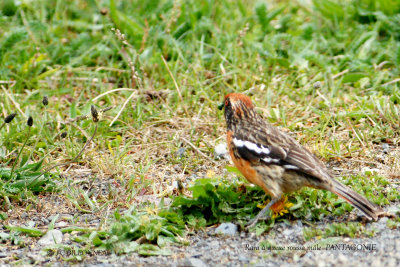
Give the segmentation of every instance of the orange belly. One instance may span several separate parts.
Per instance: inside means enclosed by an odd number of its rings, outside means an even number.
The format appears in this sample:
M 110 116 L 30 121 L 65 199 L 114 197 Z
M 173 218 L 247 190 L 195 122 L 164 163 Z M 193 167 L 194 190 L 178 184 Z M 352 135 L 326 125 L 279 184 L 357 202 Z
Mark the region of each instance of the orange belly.
M 251 165 L 251 162 L 248 161 L 240 158 L 238 158 L 234 155 L 232 147 L 232 132 L 228 130 L 227 137 L 227 143 L 229 152 L 232 160 L 234 164 L 249 182 L 257 185 L 261 187 L 267 194 L 271 195 L 270 190 L 268 190 L 268 189 L 258 173 L 257 172 Z

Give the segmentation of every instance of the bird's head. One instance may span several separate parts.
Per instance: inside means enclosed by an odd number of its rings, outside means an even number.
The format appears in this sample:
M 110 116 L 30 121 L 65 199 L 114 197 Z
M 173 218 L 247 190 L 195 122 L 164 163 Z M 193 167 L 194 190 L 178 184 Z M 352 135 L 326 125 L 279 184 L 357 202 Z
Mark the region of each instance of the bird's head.
M 224 102 L 219 105 L 219 109 L 224 108 L 225 117 L 227 124 L 229 129 L 233 123 L 239 122 L 244 119 L 250 119 L 256 115 L 253 104 L 251 100 L 248 96 L 238 93 L 230 93 L 225 96 Z

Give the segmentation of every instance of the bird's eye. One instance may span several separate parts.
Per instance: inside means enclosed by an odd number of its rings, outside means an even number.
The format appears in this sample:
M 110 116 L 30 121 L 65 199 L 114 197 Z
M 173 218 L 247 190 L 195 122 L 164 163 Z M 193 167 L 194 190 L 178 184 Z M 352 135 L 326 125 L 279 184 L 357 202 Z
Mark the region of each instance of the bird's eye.
M 228 106 L 229 105 L 229 101 L 227 99 L 225 102 L 225 106 Z

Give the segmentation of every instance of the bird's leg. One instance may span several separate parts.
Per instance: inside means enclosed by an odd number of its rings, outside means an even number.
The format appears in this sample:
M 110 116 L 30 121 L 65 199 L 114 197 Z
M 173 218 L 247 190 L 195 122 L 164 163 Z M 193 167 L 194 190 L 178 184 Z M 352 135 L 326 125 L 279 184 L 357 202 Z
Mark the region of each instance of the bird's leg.
M 252 219 L 247 223 L 246 228 L 248 229 L 252 227 L 261 219 L 267 220 L 269 217 L 270 216 L 264 217 L 265 215 L 271 207 L 273 205 L 281 199 L 281 195 L 280 195 L 276 197 L 271 199 L 271 200 L 257 215 L 257 216 Z

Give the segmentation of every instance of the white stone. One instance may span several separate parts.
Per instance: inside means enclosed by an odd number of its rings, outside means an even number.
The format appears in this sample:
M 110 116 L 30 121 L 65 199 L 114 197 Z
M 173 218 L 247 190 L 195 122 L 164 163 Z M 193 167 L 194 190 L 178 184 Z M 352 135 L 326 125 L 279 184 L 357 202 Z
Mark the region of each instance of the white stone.
M 39 245 L 43 246 L 47 246 L 61 243 L 63 239 L 63 235 L 62 232 L 56 229 L 54 229 L 49 231 L 48 231 L 38 242 Z
M 224 158 L 226 158 L 224 159 L 228 158 L 228 153 L 226 144 L 221 143 L 216 146 L 215 145 L 214 154 L 216 158 Z

